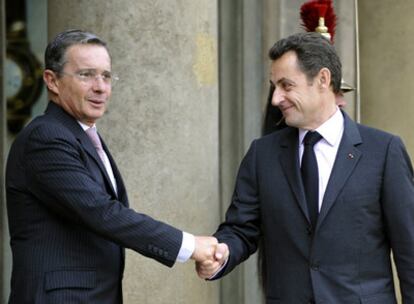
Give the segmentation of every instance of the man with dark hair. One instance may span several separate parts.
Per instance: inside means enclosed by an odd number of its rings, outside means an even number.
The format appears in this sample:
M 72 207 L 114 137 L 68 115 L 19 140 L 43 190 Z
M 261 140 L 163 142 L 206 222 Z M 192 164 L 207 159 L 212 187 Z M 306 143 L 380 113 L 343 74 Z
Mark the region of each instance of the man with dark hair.
M 270 81 L 275 88 L 271 103 L 282 111 L 287 127 L 253 142 L 240 166 L 232 202 L 222 223 L 215 235 L 221 243 L 219 251 L 230 253 L 226 264 L 210 268 L 201 263 L 196 263 L 200 277 L 218 278 L 226 274 L 256 251 L 259 239 L 263 239 L 263 249 L 266 303 L 366 303 L 387 304 L 396 303 L 390 254 L 392 248 L 397 268 L 403 303 L 414 303 L 414 190 L 412 165 L 401 139 L 393 135 L 355 123 L 335 104 L 335 96 L 339 91 L 341 79 L 341 63 L 332 45 L 318 33 L 303 33 L 290 36 L 277 42 L 268 53 L 272 61 Z
M 108 149 L 96 131 L 95 122 L 104 115 L 111 93 L 112 85 L 118 78 L 111 72 L 111 61 L 106 43 L 94 34 L 78 30 L 69 30 L 59 34 L 48 46 L 45 53 L 46 68 L 43 75 L 50 101 L 44 115 L 37 117 L 19 134 L 12 146 L 7 163 L 6 177 L 7 207 L 13 258 L 13 265 L 9 303 L 17 304 L 32 303 L 82 303 L 117 304 L 122 303 L 122 281 L 124 266 L 124 247 L 129 248 L 170 267 L 177 261 L 183 262 L 191 258 L 198 261 L 211 260 L 210 266 L 214 267 L 214 251 L 217 241 L 214 237 L 196 237 L 129 208 L 126 191 L 120 174 Z

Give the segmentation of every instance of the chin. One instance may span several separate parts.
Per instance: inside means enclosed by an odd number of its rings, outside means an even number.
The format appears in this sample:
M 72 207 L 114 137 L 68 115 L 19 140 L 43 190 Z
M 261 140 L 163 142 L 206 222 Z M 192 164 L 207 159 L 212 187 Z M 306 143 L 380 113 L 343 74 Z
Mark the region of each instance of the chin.
M 94 111 L 90 113 L 89 112 L 87 116 L 89 121 L 93 121 L 95 122 L 103 116 L 105 112 L 103 111 Z
M 292 127 L 296 126 L 295 121 L 290 117 L 285 117 L 285 124 L 289 126 L 294 126 Z

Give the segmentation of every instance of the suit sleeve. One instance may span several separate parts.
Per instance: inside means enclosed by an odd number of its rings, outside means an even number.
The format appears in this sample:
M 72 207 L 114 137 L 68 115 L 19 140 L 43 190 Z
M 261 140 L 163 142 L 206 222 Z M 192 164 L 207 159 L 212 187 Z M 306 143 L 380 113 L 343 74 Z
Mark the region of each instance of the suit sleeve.
M 414 189 L 412 164 L 404 146 L 400 138 L 394 137 L 391 141 L 388 150 L 384 173 L 383 186 L 382 201 L 388 236 L 390 240 L 400 282 L 402 297 L 404 303 L 414 303 Z
M 168 266 L 173 266 L 182 242 L 182 231 L 143 214 L 138 213 L 116 200 L 112 199 L 102 186 L 94 178 L 87 165 L 91 160 L 81 145 L 71 133 L 56 127 L 42 125 L 33 129 L 24 146 L 27 184 L 31 193 L 52 212 L 56 213 L 63 217 L 80 225 L 84 225 L 98 234 L 120 245 L 134 250 L 144 255 L 155 259 Z
M 235 189 L 232 198 L 231 204 L 227 210 L 225 221 L 219 227 L 215 235 L 219 241 L 225 243 L 229 246 L 230 254 L 226 267 L 213 279 L 217 279 L 230 272 L 233 268 L 246 259 L 257 250 L 257 244 L 260 237 L 260 213 L 258 187 L 256 172 L 256 142 L 254 141 L 248 151 L 241 163 L 236 181 Z

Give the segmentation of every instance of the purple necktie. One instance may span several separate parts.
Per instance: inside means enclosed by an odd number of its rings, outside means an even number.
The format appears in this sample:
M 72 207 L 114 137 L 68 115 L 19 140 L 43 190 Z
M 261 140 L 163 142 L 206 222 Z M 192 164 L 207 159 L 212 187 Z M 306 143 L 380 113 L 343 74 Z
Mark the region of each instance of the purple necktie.
M 96 128 L 92 127 L 86 130 L 87 135 L 88 135 L 92 142 L 96 150 L 104 165 L 105 167 L 106 161 L 106 155 L 103 149 L 101 141 L 97 133 Z
M 117 185 L 112 168 L 106 153 L 105 152 L 102 146 L 102 144 L 95 127 L 93 127 L 86 129 L 86 133 L 92 142 L 92 143 L 96 150 L 108 174 L 114 189 L 116 193 L 117 191 Z

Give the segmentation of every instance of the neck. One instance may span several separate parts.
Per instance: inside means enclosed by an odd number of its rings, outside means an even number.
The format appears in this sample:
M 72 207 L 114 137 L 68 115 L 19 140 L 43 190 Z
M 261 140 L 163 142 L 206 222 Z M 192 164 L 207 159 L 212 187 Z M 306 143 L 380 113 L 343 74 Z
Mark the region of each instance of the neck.
M 314 130 L 315 130 L 320 126 L 330 119 L 336 112 L 338 108 L 337 107 L 335 103 L 328 103 L 326 107 L 320 108 L 316 114 L 315 112 L 315 118 L 317 118 L 310 122 L 308 126 L 302 127 L 303 129 Z

